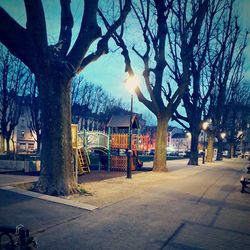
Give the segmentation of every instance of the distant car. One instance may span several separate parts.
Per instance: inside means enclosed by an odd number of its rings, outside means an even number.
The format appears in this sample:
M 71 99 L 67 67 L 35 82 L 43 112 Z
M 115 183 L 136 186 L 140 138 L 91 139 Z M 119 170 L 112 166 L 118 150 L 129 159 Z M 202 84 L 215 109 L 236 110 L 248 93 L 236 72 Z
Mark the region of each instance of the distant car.
M 186 156 L 186 152 L 180 151 L 177 153 L 179 154 L 177 155 L 182 157 Z
M 222 154 L 223 157 L 228 157 L 228 152 L 229 154 L 228 150 L 224 150 Z
M 151 149 L 149 153 L 149 155 L 155 155 L 155 149 Z
M 174 151 L 170 151 L 172 152 L 167 152 L 167 156 L 173 157 L 177 157 L 178 156 L 178 152 Z

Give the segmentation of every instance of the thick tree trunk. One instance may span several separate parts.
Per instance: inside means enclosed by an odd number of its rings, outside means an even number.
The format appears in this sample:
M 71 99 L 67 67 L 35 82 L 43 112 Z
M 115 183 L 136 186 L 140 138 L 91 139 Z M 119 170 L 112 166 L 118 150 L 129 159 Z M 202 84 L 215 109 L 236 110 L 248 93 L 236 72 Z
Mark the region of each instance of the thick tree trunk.
M 2 135 L 0 133 L 0 151 L 1 153 L 4 152 L 4 139 Z
M 37 154 L 39 154 L 41 149 L 41 135 L 39 135 L 39 131 L 37 131 L 36 133 L 37 135 L 37 139 L 36 137 L 37 141 L 36 139 L 37 145 L 37 151 L 36 149 Z
M 234 143 L 230 143 L 230 145 L 228 157 L 228 158 L 232 159 L 230 158 L 234 157 L 235 153 L 234 147 Z
M 206 160 L 207 162 L 211 162 L 213 161 L 214 151 L 214 137 L 213 133 L 208 133 L 208 137 L 207 152 Z
M 68 195 L 77 192 L 77 185 L 75 181 L 73 170 L 72 145 L 71 138 L 71 106 L 70 102 L 71 86 L 71 80 L 67 79 L 61 75 L 56 74 L 45 77 L 36 76 L 39 84 L 39 89 L 42 120 L 42 136 L 41 140 L 42 144 L 41 161 L 41 171 L 38 183 L 34 189 L 40 192 L 55 195 Z
M 8 155 L 10 152 L 10 138 L 6 137 L 8 138 L 4 138 L 6 139 L 6 149 Z
M 189 165 L 198 165 L 196 166 L 200 165 L 198 163 L 198 151 L 199 135 L 199 131 L 195 130 L 191 131 L 191 147 L 190 158 L 188 164 Z
M 218 139 L 218 149 L 216 159 L 216 161 L 222 161 L 223 157 L 223 147 L 222 149 L 223 144 L 222 146 L 223 142 L 222 140 L 219 136 Z
M 39 140 L 37 140 L 37 150 L 36 151 L 38 155 L 40 152 L 41 144 Z
M 157 120 L 156 142 L 155 149 L 155 154 L 153 166 L 153 171 L 168 171 L 166 163 L 166 159 L 167 135 L 167 121 L 166 117 L 158 117 Z

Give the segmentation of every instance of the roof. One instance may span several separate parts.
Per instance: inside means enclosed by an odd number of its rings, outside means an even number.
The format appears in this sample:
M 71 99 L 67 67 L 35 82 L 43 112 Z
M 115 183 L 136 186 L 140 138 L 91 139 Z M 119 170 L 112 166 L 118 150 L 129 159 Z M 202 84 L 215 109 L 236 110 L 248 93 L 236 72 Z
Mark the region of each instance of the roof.
M 124 114 L 120 115 L 113 115 L 108 123 L 107 127 L 118 128 L 129 128 L 130 122 L 130 114 Z M 138 120 L 136 114 L 133 114 L 132 119 L 132 128 L 138 128 L 139 126 Z
M 172 137 L 172 139 L 181 139 L 186 138 L 186 134 L 184 133 L 175 133 Z

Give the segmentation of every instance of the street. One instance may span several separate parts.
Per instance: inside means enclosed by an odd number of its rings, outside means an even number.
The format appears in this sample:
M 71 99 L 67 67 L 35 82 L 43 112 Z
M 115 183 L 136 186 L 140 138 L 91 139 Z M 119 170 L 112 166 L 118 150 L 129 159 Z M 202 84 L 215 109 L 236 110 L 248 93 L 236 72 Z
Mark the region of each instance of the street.
M 133 187 L 129 195 L 92 211 L 61 205 L 51 202 L 37 199 L 0 189 L 0 218 L 1 224 L 24 224 L 38 240 L 39 249 L 147 249 L 242 249 L 250 249 L 250 195 L 246 193 L 240 193 L 241 185 L 239 181 L 241 176 L 246 175 L 246 168 L 249 164 L 247 160 L 241 159 L 232 159 L 217 163 L 188 167 L 180 164 L 183 168 L 177 167 L 168 173 L 162 173 L 162 178 L 158 181 L 153 179 L 147 186 L 143 186 L 142 190 L 133 192 Z M 149 176 L 153 174 L 148 172 L 143 174 Z M 132 181 L 136 182 L 134 175 Z

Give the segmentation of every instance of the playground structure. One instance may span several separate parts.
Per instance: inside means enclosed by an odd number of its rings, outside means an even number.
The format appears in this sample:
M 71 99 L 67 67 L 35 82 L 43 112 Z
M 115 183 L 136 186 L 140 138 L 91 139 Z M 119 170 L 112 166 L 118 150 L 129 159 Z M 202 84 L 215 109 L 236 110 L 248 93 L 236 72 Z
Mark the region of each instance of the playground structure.
M 77 132 L 77 125 L 72 124 L 72 140 L 73 150 L 78 171 L 78 176 L 90 172 L 90 164 L 89 151 L 98 151 L 107 156 L 105 162 L 99 165 L 103 168 L 108 170 L 106 171 L 125 171 L 127 167 L 127 163 L 128 158 L 126 154 L 129 144 L 129 138 L 128 134 L 116 133 L 111 133 L 111 129 L 108 127 L 108 133 L 105 133 L 97 131 L 88 131 L 86 130 Z M 145 135 L 133 134 L 131 138 L 131 142 L 133 154 L 131 168 L 132 170 L 136 170 L 138 162 L 138 150 L 149 150 L 149 136 Z

